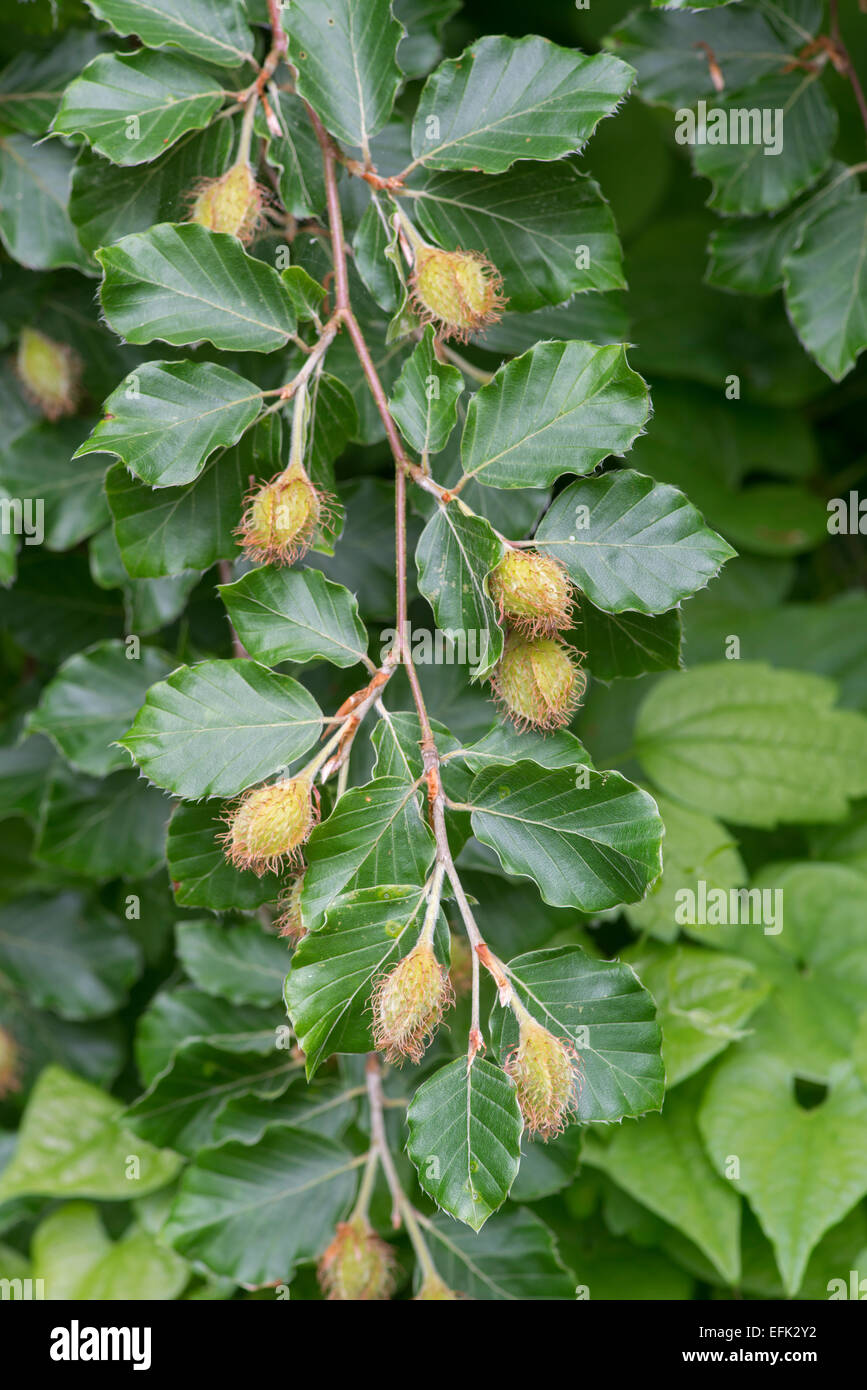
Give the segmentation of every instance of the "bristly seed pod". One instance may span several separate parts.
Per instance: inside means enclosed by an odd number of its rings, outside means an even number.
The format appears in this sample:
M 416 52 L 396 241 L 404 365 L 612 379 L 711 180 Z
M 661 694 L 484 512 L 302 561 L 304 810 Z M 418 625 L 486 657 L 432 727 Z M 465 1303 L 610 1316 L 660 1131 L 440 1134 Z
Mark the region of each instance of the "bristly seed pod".
M 12 1092 L 20 1089 L 20 1079 L 19 1070 L 20 1056 L 19 1049 L 13 1036 L 6 1028 L 0 1028 L 0 1100 L 4 1099 Z
M 459 1296 L 435 1273 L 427 1276 L 415 1297 L 414 1301 L 457 1301 Z
M 261 225 L 265 197 L 247 160 L 240 160 L 219 177 L 202 181 L 196 188 L 189 219 L 213 231 L 232 234 L 245 244 L 251 240 Z
M 279 936 L 287 939 L 294 944 L 307 934 L 303 921 L 301 909 L 301 898 L 304 880 L 304 870 L 294 877 L 278 902 L 279 913 L 275 920 Z
M 579 1056 L 572 1046 L 550 1032 L 523 1010 L 519 1015 L 519 1042 L 506 1059 L 505 1070 L 515 1081 L 518 1099 L 529 1133 L 538 1135 L 546 1141 L 564 1131 L 570 1113 L 575 1109 L 577 1097 Z
M 252 869 L 258 876 L 277 869 L 284 860 L 296 861 L 300 858 L 299 848 L 306 840 L 316 820 L 310 781 L 303 777 L 295 777 L 249 791 L 244 795 L 231 814 L 228 831 L 223 837 L 225 853 L 230 862 L 239 869 Z
M 335 1236 L 320 1260 L 318 1275 L 321 1288 L 329 1301 L 381 1301 L 389 1298 L 394 1288 L 394 1255 L 390 1246 L 376 1235 L 365 1218 L 359 1216 L 338 1224 Z
M 490 595 L 499 608 L 501 621 L 506 620 L 517 630 L 527 636 L 550 635 L 572 624 L 572 584 L 564 568 L 556 559 L 531 550 L 508 547 L 502 561 L 488 577 Z
M 381 977 L 375 986 L 372 999 L 374 1040 L 376 1048 L 384 1053 L 389 1062 L 399 1065 L 406 1058 L 418 1063 L 441 1020 L 443 1012 L 454 1003 L 454 996 L 447 970 L 437 960 L 432 946 L 421 938 L 411 952 L 390 972 Z
M 81 360 L 71 348 L 52 339 L 33 328 L 25 327 L 20 334 L 16 364 L 17 374 L 27 396 L 48 420 L 52 420 L 74 414 L 80 399 L 79 381 L 81 372 Z
M 451 252 L 421 243 L 417 247 L 412 282 L 414 308 L 424 323 L 431 322 L 437 325 L 437 334 L 441 339 L 456 338 L 466 342 L 472 334 L 482 331 L 501 317 L 505 302 L 502 293 L 502 279 L 496 267 L 478 252 L 457 250 Z
M 493 688 L 505 711 L 519 729 L 528 728 L 552 730 L 567 723 L 580 703 L 586 687 L 586 674 L 575 663 L 571 649 L 554 637 L 529 638 L 512 631 L 507 638 L 502 657 L 491 678 Z
M 293 563 L 308 550 L 321 523 L 325 523 L 328 500 L 316 489 L 302 469 L 296 466 L 286 470 L 255 490 L 249 497 L 237 534 L 248 557 L 254 561 L 281 565 Z

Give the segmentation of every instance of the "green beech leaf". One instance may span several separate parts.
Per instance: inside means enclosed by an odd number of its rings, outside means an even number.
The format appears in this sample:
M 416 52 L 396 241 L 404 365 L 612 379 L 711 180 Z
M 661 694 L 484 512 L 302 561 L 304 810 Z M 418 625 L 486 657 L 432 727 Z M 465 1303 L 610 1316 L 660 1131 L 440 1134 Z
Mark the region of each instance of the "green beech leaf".
M 278 1123 L 267 1130 L 255 1146 L 233 1141 L 198 1153 L 185 1173 L 164 1234 L 181 1254 L 238 1283 L 261 1284 L 287 1279 L 295 1261 L 309 1261 L 322 1254 L 339 1220 L 344 1219 L 354 1193 L 357 1161 L 335 1140 Z
M 58 142 L 33 143 L 26 135 L 11 134 L 0 137 L 0 238 L 10 255 L 23 265 L 33 269 L 49 269 L 66 266 L 88 271 L 87 256 L 80 245 L 68 211 L 70 183 L 75 154 Z
M 708 106 L 708 126 L 713 127 L 715 121 L 726 122 L 726 143 L 702 143 L 700 133 L 691 147 L 696 172 L 712 180 L 714 187 L 707 204 L 723 214 L 753 215 L 781 208 L 814 182 L 828 166 L 837 129 L 837 114 L 817 79 L 817 73 L 800 71 L 771 75 L 740 91 L 719 93 Z M 750 134 L 731 140 L 732 121 L 747 122 Z M 746 116 L 732 116 L 732 112 L 746 112 Z M 758 123 L 761 137 L 755 132 Z
M 263 403 L 261 390 L 243 378 L 212 362 L 149 362 L 133 371 L 106 400 L 103 418 L 73 456 L 110 453 L 120 458 L 135 475 L 156 488 L 193 482 L 216 447 L 234 445 L 258 415 Z
M 408 1138 L 407 1151 L 416 1168 L 422 1189 L 445 1211 L 477 1232 L 504 1201 L 518 1173 L 523 1122 L 514 1083 L 499 1067 L 477 1057 L 470 1068 L 462 1056 L 433 1074 L 415 1093 L 407 1111 Z
M 131 770 L 115 771 L 104 779 L 56 777 L 50 785 L 43 805 L 34 855 L 40 862 L 97 880 L 121 877 L 131 879 L 147 876 L 164 861 L 166 828 L 170 809 L 168 798 L 156 787 L 149 786 Z
M 136 1027 L 135 1060 L 143 1082 L 149 1089 L 161 1074 L 170 1070 L 173 1058 L 181 1046 L 194 1041 L 208 1042 L 220 1052 L 254 1053 L 263 1056 L 276 1048 L 278 1037 L 274 1024 L 274 1012 L 246 1006 L 236 1006 L 186 985 L 159 992 L 140 1016 Z M 301 1066 L 296 1068 L 296 1080 Z
M 407 33 L 400 43 L 398 58 L 401 69 L 407 77 L 424 77 L 441 55 L 440 32 L 444 24 L 460 7 L 460 0 L 392 0 L 392 6 L 395 16 L 404 26 Z
M 43 690 L 37 707 L 28 720 L 30 730 L 47 734 L 71 765 L 94 776 L 103 776 L 114 769 L 130 767 L 128 755 L 113 744 L 126 730 L 152 684 L 168 675 L 174 664 L 168 654 L 145 646 L 137 659 L 129 659 L 126 644 L 107 641 L 69 658 Z
M 29 1193 L 52 1197 L 88 1196 L 101 1200 L 125 1200 L 146 1195 L 171 1181 L 181 1165 L 177 1154 L 154 1148 L 121 1126 L 123 1106 L 106 1093 L 57 1066 L 49 1066 L 41 1074 L 32 1092 L 20 1129 L 17 1149 L 0 1176 L 0 1200 Z M 133 1153 L 138 1159 L 137 1176 L 130 1176 L 129 1157 Z
M 366 1052 L 373 1049 L 371 995 L 376 979 L 390 970 L 415 946 L 424 915 L 424 893 L 417 887 L 401 885 L 360 889 L 338 897 L 327 910 L 324 927 L 304 937 L 294 953 L 285 983 L 285 1003 L 306 1059 L 308 1079 L 323 1061 L 334 1052 Z M 443 915 L 438 919 L 438 944 L 440 955 L 447 955 L 448 941 Z
M 301 97 L 310 103 L 328 130 L 345 143 L 367 149 L 370 139 L 387 121 L 403 76 L 395 56 L 404 27 L 393 17 L 390 0 L 330 0 L 325 6 L 318 0 L 297 0 L 283 12 L 284 25 L 289 36 L 289 57 L 297 72 L 297 89 Z
M 365 659 L 368 642 L 367 633 L 358 615 L 358 601 L 349 590 L 328 580 L 317 570 L 279 569 L 267 566 L 250 571 L 234 584 L 218 586 L 234 628 L 251 656 L 272 667 L 283 661 L 306 662 L 321 658 L 339 667 L 349 667 Z
M 55 1298 L 79 1299 L 89 1301 L 148 1300 L 178 1299 L 189 1278 L 189 1265 L 175 1253 L 160 1243 L 147 1231 L 133 1224 L 115 1244 L 109 1240 L 95 1207 L 84 1203 L 70 1203 L 53 1212 L 41 1222 L 33 1236 L 34 1276 L 43 1279 Z
M 100 297 L 108 324 L 131 343 L 146 343 L 158 339 L 180 346 L 206 339 L 219 349 L 270 352 L 285 345 L 297 324 L 291 299 L 277 271 L 245 253 L 237 239 L 226 233 L 213 232 L 195 223 L 178 224 L 162 223 L 143 233 L 132 234 L 96 253 L 104 274 Z
M 221 838 L 227 831 L 226 805 L 183 803 L 176 806 L 169 824 L 166 851 L 176 904 L 183 907 L 203 907 L 218 911 L 252 909 L 276 900 L 279 892 L 279 880 L 276 874 L 266 873 L 260 878 L 251 870 L 239 870 L 227 861 Z
M 583 1149 L 583 1161 L 601 1169 L 637 1201 L 682 1232 L 710 1259 L 728 1285 L 738 1285 L 740 1274 L 740 1228 L 741 1202 L 733 1187 L 717 1174 L 705 1153 L 695 1116 L 702 1088 L 685 1088 L 666 1100 L 663 1114 L 647 1116 L 640 1126 L 620 1126 L 606 1145 L 593 1136 Z
M 224 66 L 233 67 L 245 61 L 252 61 L 253 39 L 241 0 L 186 0 L 181 8 L 175 0 L 88 0 L 89 7 L 97 17 L 106 21 L 120 34 L 135 34 L 150 48 L 180 48 L 192 56 Z
M 463 376 L 457 368 L 439 361 L 434 350 L 435 335 L 432 325 L 427 325 L 421 340 L 405 363 L 392 391 L 389 407 L 406 440 L 420 454 L 439 453 L 445 446 L 457 419 L 457 402 L 464 388 Z
M 237 121 L 229 118 L 217 120 L 203 132 L 192 132 L 179 138 L 163 157 L 143 167 L 114 166 L 87 148 L 81 150 L 72 173 L 69 210 L 82 245 L 91 254 L 131 233 L 146 232 L 154 224 L 184 219 L 189 213 L 189 194 L 203 179 L 216 177 L 229 165 L 237 138 Z
M 576 584 L 598 608 L 611 612 L 630 610 L 648 614 L 662 613 L 707 584 L 734 552 L 724 540 L 704 524 L 701 516 L 680 491 L 629 469 L 575 482 L 559 494 L 536 531 L 537 547 L 561 561 Z
M 295 93 L 280 91 L 275 113 L 281 132 L 278 137 L 269 132 L 268 162 L 278 170 L 280 198 L 288 213 L 299 219 L 316 217 L 324 208 L 326 203 L 322 156 L 316 135 L 301 98 Z
M 857 198 L 859 189 L 856 181 L 842 165 L 833 165 L 830 173 L 788 210 L 773 215 L 725 222 L 713 230 L 709 242 L 708 284 L 745 294 L 770 294 L 784 284 L 784 263 L 790 252 L 802 239 L 807 228 L 830 209 Z
M 645 101 L 683 108 L 703 97 L 717 101 L 710 65 L 701 45 L 707 45 L 723 73 L 727 90 L 735 92 L 783 66 L 787 55 L 794 56 L 796 49 L 788 48 L 759 11 L 742 6 L 736 9 L 728 5 L 700 13 L 678 13 L 674 7 L 660 11 L 633 11 L 606 39 L 606 45 L 637 70 L 639 94 Z
M 606 681 L 637 677 L 651 671 L 678 669 L 682 666 L 682 622 L 680 608 L 674 608 L 659 615 L 648 615 L 626 611 L 614 614 L 603 612 L 588 601 L 582 601 L 575 629 L 570 640 L 584 651 L 589 669 L 597 680 Z
M 323 718 L 315 701 L 295 679 L 274 673 L 253 661 L 234 659 L 181 667 L 166 681 L 154 685 L 130 729 L 121 741 L 150 780 L 186 798 L 234 795 L 300 757 L 317 739 Z
M 108 54 L 97 56 L 67 88 L 51 129 L 61 135 L 83 134 L 94 149 L 118 165 L 137 165 L 157 158 L 186 131 L 206 126 L 220 107 L 226 94 L 214 74 L 197 69 L 184 58 L 142 50 L 132 54 Z
M 178 922 L 177 931 L 177 951 L 187 973 L 196 985 L 208 993 L 239 1003 L 267 1007 L 280 999 L 287 961 L 286 943 L 275 936 L 266 934 L 258 922 L 230 926 L 206 920 Z
M 514 488 L 551 485 L 563 472 L 588 473 L 608 455 L 622 456 L 641 432 L 650 412 L 647 389 L 641 378 L 628 367 L 623 345 L 601 347 L 585 342 L 543 342 L 499 370 L 488 384 L 481 387 L 470 400 L 461 448 L 464 473 L 491 487 Z
M 599 774 L 582 767 L 577 786 L 575 772 L 540 767 L 537 763 L 525 761 L 483 769 L 472 783 L 468 795 L 474 834 L 495 850 L 505 871 L 534 879 L 545 901 L 554 906 L 571 906 L 586 911 L 596 911 L 639 899 L 661 870 L 662 825 L 653 798 L 616 773 Z
M 867 197 L 860 196 L 831 209 L 809 223 L 794 249 L 790 251 L 783 263 L 787 308 L 795 328 L 805 347 L 833 380 L 839 381 L 853 368 L 858 357 L 867 345 L 867 275 Z
M 433 169 L 479 169 L 490 174 L 503 172 L 519 159 L 556 160 L 582 146 L 603 117 L 612 114 L 631 87 L 635 70 L 610 55 L 586 56 L 532 35 L 519 40 L 489 35 L 472 45 L 460 58 L 447 60 L 428 79 L 419 102 L 412 131 L 412 151 L 416 161 Z
M 280 1096 L 259 1097 L 250 1094 L 232 1099 L 223 1104 L 214 1122 L 213 1137 L 215 1144 L 227 1139 L 239 1139 L 249 1144 L 258 1143 L 267 1128 L 279 1123 L 314 1132 L 338 1140 L 357 1116 L 360 1098 L 338 1082 L 319 1079 L 314 1088 L 299 1078 Z
M 503 277 L 509 312 L 529 312 L 547 305 L 560 305 L 578 291 L 624 289 L 621 253 L 614 218 L 597 184 L 580 171 L 578 160 L 566 158 L 546 167 L 524 161 L 498 177 L 462 172 L 431 175 L 413 205 L 419 221 L 428 234 L 447 249 L 482 247 Z
M 106 478 L 106 490 L 117 542 L 127 574 L 137 579 L 156 578 L 193 569 L 204 570 L 220 559 L 238 557 L 237 528 L 251 479 L 263 482 L 282 469 L 279 420 L 274 414 L 261 418 L 233 448 L 212 454 L 193 483 L 184 486 L 154 489 L 131 477 L 121 463 L 110 468 Z
M 504 553 L 503 544 L 487 521 L 464 511 L 459 501 L 439 505 L 421 535 L 416 552 L 419 591 L 428 599 L 438 625 L 455 649 L 454 660 L 471 666 L 474 679 L 484 679 L 497 663 L 503 650 L 503 632 L 497 620 L 496 607 L 487 590 L 486 578 L 499 563 Z
M 710 1080 L 698 1117 L 704 1141 L 717 1172 L 729 1176 L 732 1156 L 738 1159 L 738 1177 L 728 1177 L 736 1191 L 743 1191 L 772 1245 L 788 1297 L 794 1296 L 801 1284 L 808 1259 L 819 1238 L 848 1212 L 867 1190 L 867 1174 L 862 1160 L 867 1139 L 867 1094 L 849 1068 L 838 1076 L 821 1104 L 811 1109 L 801 1108 L 794 1093 L 794 1077 L 786 1061 L 758 1045 L 744 1046 L 732 1052 Z
M 27 896 L 0 910 L 0 970 L 36 1007 L 49 1009 L 68 1021 L 99 1018 L 118 1010 L 142 968 L 141 951 L 106 912 L 89 903 L 77 892 L 64 892 L 52 897 L 44 894 Z
M 155 1077 L 148 1089 L 126 1112 L 125 1120 L 135 1132 L 149 1141 L 192 1155 L 210 1141 L 214 1117 L 227 1099 L 251 1093 L 264 1096 L 279 1095 L 298 1070 L 286 1052 L 275 1048 L 274 1032 L 258 1049 L 223 1049 L 210 1039 L 190 1038 L 175 1049 L 166 1068 Z
M 41 137 L 50 125 L 65 88 L 81 70 L 104 46 L 104 38 L 81 29 L 71 29 L 62 34 L 55 34 L 49 47 L 42 52 L 21 51 L 0 71 L 0 123 L 5 128 Z
M 529 730 L 519 732 L 512 724 L 499 722 L 482 737 L 461 751 L 461 759 L 474 774 L 493 764 L 503 764 L 527 759 L 549 768 L 576 768 L 580 766 L 593 767 L 590 755 L 577 737 L 568 730 L 560 729 L 548 732 Z
M 52 425 L 42 423 L 23 433 L 3 451 L 0 461 L 0 482 L 8 494 L 14 497 L 38 497 L 43 503 L 44 542 L 50 550 L 67 550 L 100 528 L 105 522 L 105 501 L 103 493 L 105 460 L 98 460 L 77 466 L 70 460 L 87 424 L 65 421 Z
M 565 945 L 528 953 L 507 963 L 510 980 L 523 1005 L 549 1031 L 573 1045 L 579 1056 L 575 1117 L 579 1123 L 613 1122 L 662 1108 L 665 1074 L 661 1054 L 661 1035 L 653 1000 L 629 965 L 616 961 L 594 960 L 576 945 Z M 491 1019 L 491 1038 L 502 1057 L 518 1041 L 518 1029 L 512 1011 L 495 1006 Z
M 425 1237 L 429 1241 L 437 1268 L 450 1288 L 477 1300 L 567 1300 L 575 1297 L 575 1281 L 561 1261 L 553 1234 L 547 1226 L 526 1207 L 508 1209 L 479 1233 L 455 1223 L 450 1217 L 443 1216 L 424 1222 Z
M 383 777 L 344 793 L 327 819 L 314 828 L 305 848 L 306 869 L 302 899 L 302 911 L 307 928 L 314 928 L 333 899 L 348 889 L 374 888 L 384 883 L 422 884 L 434 853 L 433 835 L 422 817 L 416 789 L 401 777 Z
M 862 715 L 834 709 L 835 687 L 831 682 L 812 674 L 776 670 L 757 662 L 723 661 L 660 679 L 639 709 L 634 744 L 644 769 L 665 793 L 686 805 L 740 824 L 767 826 L 794 821 L 818 822 L 844 819 L 850 798 L 867 792 L 867 773 L 862 756 L 867 725 Z

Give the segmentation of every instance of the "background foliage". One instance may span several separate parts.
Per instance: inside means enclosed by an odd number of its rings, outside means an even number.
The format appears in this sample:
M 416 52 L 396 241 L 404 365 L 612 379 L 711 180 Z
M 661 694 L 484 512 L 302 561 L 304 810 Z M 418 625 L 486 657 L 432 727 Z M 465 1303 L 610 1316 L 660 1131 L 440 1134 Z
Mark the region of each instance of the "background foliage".
M 449 832 L 473 911 L 524 1000 L 541 998 L 565 1036 L 576 999 L 600 1010 L 587 1059 L 581 1123 L 547 1145 L 520 1140 L 513 1095 L 498 1065 L 515 1038 L 487 985 L 482 1025 L 491 1048 L 472 1075 L 482 1099 L 466 1101 L 467 994 L 419 1066 L 388 1071 L 384 1112 L 400 1179 L 425 1218 L 425 1239 L 445 1281 L 475 1299 L 827 1297 L 828 1280 L 866 1270 L 867 1194 L 867 604 L 862 539 L 830 529 L 828 503 L 864 487 L 866 136 L 852 84 L 814 37 L 835 32 L 823 0 L 741 0 L 687 10 L 538 0 L 532 29 L 566 49 L 521 51 L 539 61 L 533 88 L 582 83 L 590 53 L 611 111 L 582 152 L 541 112 L 487 143 L 474 132 L 466 66 L 429 70 L 493 33 L 524 39 L 524 3 L 394 0 L 348 49 L 307 4 L 290 37 L 303 92 L 335 137 L 354 154 L 369 139 L 380 172 L 420 157 L 412 215 L 426 236 L 443 246 L 484 248 L 503 273 L 509 310 L 465 350 L 466 374 L 414 330 L 391 247 L 386 195 L 341 175 L 353 301 L 410 451 L 435 453 L 435 474 L 454 485 L 464 467 L 469 519 L 412 489 L 410 617 L 416 627 L 487 629 L 499 656 L 497 621 L 484 576 L 501 554 L 498 532 L 563 558 L 584 596 L 571 642 L 586 655 L 590 685 L 570 730 L 548 738 L 494 732 L 489 690 L 453 664 L 418 666 L 441 754 L 471 749 L 449 765 L 452 800 L 474 809 L 449 813 Z M 362 1007 L 345 1004 L 355 968 L 368 980 L 403 951 L 400 927 L 415 920 L 432 848 L 416 788 L 419 728 L 403 672 L 354 743 L 348 789 L 311 840 L 304 913 L 315 928 L 297 948 L 286 990 L 310 1085 L 281 1004 L 288 944 L 273 933 L 279 882 L 226 864 L 216 840 L 227 800 L 315 751 L 320 711 L 333 712 L 377 663 L 381 636 L 394 623 L 394 461 L 345 332 L 331 346 L 318 384 L 306 462 L 317 484 L 338 497 L 337 543 L 322 538 L 300 567 L 251 569 L 234 536 L 249 478 L 266 480 L 286 464 L 291 412 L 261 413 L 262 393 L 299 370 L 330 267 L 310 223 L 324 214 L 320 152 L 297 94 L 281 92 L 279 137 L 256 125 L 282 210 L 247 250 L 186 220 L 196 179 L 221 172 L 233 157 L 241 111 L 227 96 L 250 84 L 249 52 L 265 57 L 267 6 L 187 0 L 17 6 L 0 20 L 0 496 L 45 498 L 45 544 L 1 536 L 0 1275 L 45 1277 L 51 1297 L 319 1298 L 312 1263 L 353 1204 L 358 1165 L 370 1142 L 363 1059 L 370 1032 Z M 619 863 L 594 874 L 580 825 L 541 825 L 535 850 L 520 824 L 547 798 L 573 806 L 576 768 L 592 767 L 594 797 L 625 795 L 635 834 Z M 777 159 L 750 148 L 676 144 L 674 111 L 701 101 L 786 109 L 785 147 Z M 13 359 L 29 326 L 71 346 L 83 361 L 76 414 L 52 423 L 23 395 Z M 675 893 L 700 881 L 783 890 L 785 928 L 680 926 Z M 441 1141 L 437 1107 L 499 1108 L 508 1156 L 498 1165 L 471 1134 L 468 1153 L 446 1154 L 445 1178 L 425 1176 Z M 501 410 L 487 373 L 543 410 L 553 381 L 566 381 L 563 428 L 534 451 L 520 413 Z M 370 1212 L 376 1229 L 394 1240 L 405 1298 L 419 1278 L 411 1247 L 389 1224 L 389 1193 L 380 1178 Z M 606 519 L 610 553 L 585 560 L 570 519 L 577 506 Z M 591 416 L 574 383 L 588 370 L 613 385 L 624 414 Z M 843 5 L 843 37 L 855 68 L 867 77 L 867 17 Z M 664 559 L 651 571 L 629 561 L 642 526 L 659 526 Z M 446 951 L 461 918 L 450 896 L 436 939 Z M 665 824 L 664 873 L 653 879 L 655 812 Z M 493 72 L 516 51 L 499 38 L 480 51 Z M 441 396 L 429 419 L 419 382 L 441 373 Z M 449 1180 L 449 1161 L 484 1174 L 468 1189 Z M 442 148 L 424 147 L 426 115 L 440 113 Z M 354 51 L 366 76 L 362 102 L 344 67 Z M 255 664 L 239 659 L 227 615 Z

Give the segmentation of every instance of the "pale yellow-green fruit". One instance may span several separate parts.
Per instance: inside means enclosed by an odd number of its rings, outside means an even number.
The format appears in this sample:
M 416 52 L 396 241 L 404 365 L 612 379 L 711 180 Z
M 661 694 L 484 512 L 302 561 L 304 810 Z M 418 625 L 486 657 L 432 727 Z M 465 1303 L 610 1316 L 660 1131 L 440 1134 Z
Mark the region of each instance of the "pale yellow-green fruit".
M 249 242 L 260 224 L 263 206 L 263 195 L 248 163 L 241 160 L 220 177 L 204 181 L 198 188 L 189 219 L 213 231 L 232 234 L 243 242 Z
M 569 648 L 556 638 L 546 636 L 531 638 L 512 631 L 506 639 L 503 655 L 492 677 L 492 684 L 506 713 L 519 727 L 552 730 L 567 723 L 580 701 L 586 686 L 586 675 L 576 664 Z
M 416 1063 L 420 1060 L 441 1019 L 443 1011 L 453 1003 L 454 997 L 447 971 L 437 960 L 433 948 L 422 940 L 392 971 L 380 978 L 372 994 L 374 1043 L 390 1062 L 398 1064 L 407 1058 Z
M 46 418 L 53 420 L 75 413 L 79 400 L 80 359 L 67 345 L 59 343 L 33 328 L 24 327 L 19 339 L 16 363 L 17 373 L 26 394 Z
M 505 1069 L 515 1082 L 518 1099 L 528 1132 L 547 1140 L 562 1132 L 575 1105 L 577 1084 L 577 1055 L 571 1046 L 531 1019 L 520 1021 L 519 1043 L 506 1060 Z
M 232 813 L 224 842 L 226 857 L 238 868 L 251 869 L 260 876 L 267 871 L 277 869 L 284 860 L 297 861 L 300 847 L 306 840 L 315 821 L 310 782 L 306 778 L 297 777 L 252 790 L 245 794 Z
M 501 277 L 495 266 L 484 257 L 475 252 L 456 251 L 450 252 L 422 245 L 417 251 L 412 286 L 416 310 L 424 321 L 436 323 L 441 338 L 455 337 L 465 340 L 500 318 L 504 304 Z
M 526 635 L 551 634 L 572 624 L 572 586 L 566 571 L 557 560 L 530 549 L 517 549 L 508 547 L 502 560 L 488 578 L 489 591 L 500 611 L 501 618 Z
M 245 551 L 251 559 L 277 564 L 291 564 L 306 551 L 314 538 L 323 513 L 322 498 L 304 472 L 290 469 L 257 490 L 250 499 L 238 533 Z
M 389 1299 L 394 1287 L 394 1256 L 390 1246 L 378 1237 L 363 1217 L 356 1217 L 338 1225 L 335 1236 L 320 1260 L 318 1271 L 320 1285 L 329 1301 L 381 1301 Z

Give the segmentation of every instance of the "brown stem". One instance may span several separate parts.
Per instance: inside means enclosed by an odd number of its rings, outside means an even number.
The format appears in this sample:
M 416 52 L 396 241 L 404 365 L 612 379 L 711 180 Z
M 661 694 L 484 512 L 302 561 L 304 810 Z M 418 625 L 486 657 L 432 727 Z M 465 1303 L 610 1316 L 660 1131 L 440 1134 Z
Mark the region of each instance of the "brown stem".
M 867 133 L 867 99 L 847 48 L 842 38 L 839 20 L 839 0 L 829 0 L 830 28 L 830 35 L 841 61 L 840 69 L 852 87 L 865 129 Z

